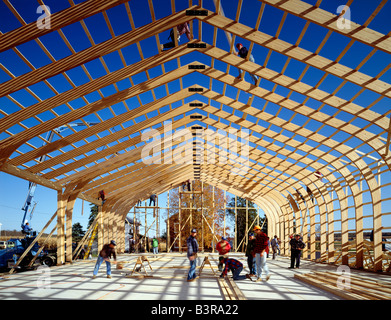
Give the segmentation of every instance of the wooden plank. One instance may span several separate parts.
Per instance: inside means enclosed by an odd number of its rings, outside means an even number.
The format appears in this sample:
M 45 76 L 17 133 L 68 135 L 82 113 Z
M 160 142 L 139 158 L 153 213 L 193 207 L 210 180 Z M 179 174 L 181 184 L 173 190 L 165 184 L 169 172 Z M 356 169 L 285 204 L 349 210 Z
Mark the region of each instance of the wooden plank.
M 294 15 L 338 33 L 377 49 L 391 54 L 391 40 L 389 34 L 385 35 L 367 27 L 358 24 L 349 20 L 350 28 L 342 28 L 338 27 L 338 23 L 339 17 L 327 11 L 299 0 L 287 0 L 283 1 L 279 0 L 258 0 L 260 1 Z
M 32 22 L 21 27 L 8 32 L 4 34 L 0 37 L 0 53 L 22 44 L 40 37 L 48 33 L 52 32 L 101 12 L 123 3 L 128 0 L 89 0 L 54 13 L 50 15 L 50 28 L 37 28 L 37 21 Z
M 193 17 L 186 15 L 186 9 L 138 28 L 105 41 L 94 46 L 83 50 L 37 69 L 24 74 L 16 78 L 6 81 L 0 85 L 0 97 L 13 93 L 23 88 L 31 86 L 39 82 L 86 63 L 93 60 L 104 56 L 149 37 L 193 19 Z M 193 6 L 188 9 L 194 9 L 198 6 Z
M 198 17 L 199 20 L 207 23 L 213 26 L 229 32 L 249 41 L 287 56 L 294 59 L 343 79 L 387 97 L 391 97 L 391 85 L 383 81 L 376 79 L 326 58 L 319 55 L 286 42 L 242 24 L 212 12 L 208 10 L 208 16 L 202 16 Z M 240 68 L 245 65 L 251 62 L 245 62 L 240 64 Z
M 103 99 L 94 102 L 85 106 L 62 115 L 16 134 L 0 142 L 0 167 L 3 165 L 5 160 L 21 145 L 31 139 L 32 136 L 39 135 L 86 116 L 94 112 L 96 112 L 105 108 L 109 105 L 117 103 L 126 99 L 128 99 L 145 91 L 145 86 L 147 86 L 151 89 L 159 86 L 166 81 L 168 82 L 175 80 L 186 74 L 191 72 L 186 67 L 182 67 L 171 72 L 167 73 L 145 82 L 134 86 L 128 89 L 123 90 Z
M 295 278 L 299 280 L 314 286 L 318 288 L 336 295 L 347 300 L 361 300 L 362 298 L 361 296 L 351 293 L 346 292 L 337 288 L 336 287 L 329 284 L 324 283 L 318 280 L 307 277 L 309 276 L 299 274 L 295 274 L 294 277 Z M 369 300 L 364 298 L 363 300 Z

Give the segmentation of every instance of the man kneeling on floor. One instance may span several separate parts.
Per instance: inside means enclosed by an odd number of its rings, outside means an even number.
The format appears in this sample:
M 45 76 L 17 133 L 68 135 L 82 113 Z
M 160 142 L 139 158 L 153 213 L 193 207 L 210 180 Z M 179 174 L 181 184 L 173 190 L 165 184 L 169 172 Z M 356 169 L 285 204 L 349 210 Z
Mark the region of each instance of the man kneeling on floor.
M 227 275 L 228 271 L 231 270 L 233 274 L 233 279 L 235 280 L 239 280 L 242 278 L 238 276 L 243 269 L 243 264 L 239 261 L 235 259 L 231 258 L 220 258 L 220 262 L 224 264 L 225 266 L 220 276 L 222 278 Z
M 109 244 L 105 244 L 99 254 L 93 273 L 93 280 L 97 276 L 100 266 L 104 260 L 106 262 L 107 274 L 107 278 L 111 278 L 111 264 L 110 259 L 112 255 L 114 257 L 114 261 L 116 261 L 116 254 L 115 249 L 116 243 L 113 239 Z

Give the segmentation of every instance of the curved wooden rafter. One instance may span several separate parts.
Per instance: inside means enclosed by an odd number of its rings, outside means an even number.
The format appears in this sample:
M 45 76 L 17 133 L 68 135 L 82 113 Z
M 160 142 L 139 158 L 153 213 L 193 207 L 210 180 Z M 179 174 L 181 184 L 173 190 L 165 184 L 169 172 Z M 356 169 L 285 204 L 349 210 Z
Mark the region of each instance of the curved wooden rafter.
M 6 137 L 0 141 L 0 170 L 58 190 L 59 225 L 72 220 L 72 209 L 77 196 L 99 204 L 95 196 L 100 189 L 110 190 L 108 199 L 102 207 L 103 225 L 99 234 L 106 236 L 122 229 L 119 222 L 142 195 L 165 192 L 183 180 L 194 178 L 192 164 L 147 164 L 141 161 L 145 142 L 141 137 L 143 130 L 154 128 L 160 135 L 162 144 L 171 137 L 165 137 L 164 124 L 170 120 L 173 133 L 199 123 L 203 128 L 228 132 L 231 127 L 249 130 L 249 168 L 245 173 L 231 174 L 241 168 L 240 158 L 233 157 L 231 163 L 221 164 L 201 163 L 201 180 L 221 189 L 250 200 L 262 207 L 268 218 L 272 231 L 285 235 L 293 230 L 293 220 L 297 221 L 311 241 L 315 243 L 315 218 L 319 216 L 321 253 L 330 262 L 334 261 L 334 240 L 329 243 L 327 254 L 328 233 L 333 232 L 334 193 L 339 204 L 342 240 L 342 264 L 348 264 L 349 198 L 353 201 L 356 223 L 357 245 L 356 266 L 363 267 L 363 190 L 356 180 L 365 182 L 373 213 L 374 243 L 374 271 L 382 270 L 382 200 L 381 187 L 373 168 L 365 159 L 377 159 L 386 172 L 391 171 L 390 136 L 390 110 L 381 114 L 371 109 L 376 102 L 391 98 L 391 84 L 381 79 L 390 66 L 375 76 L 369 76 L 359 69 L 378 51 L 391 54 L 391 38 L 367 27 L 386 3 L 381 3 L 363 25 L 352 22 L 350 32 L 337 27 L 339 16 L 299 0 L 259 0 L 262 5 L 255 29 L 239 22 L 242 1 L 238 5 L 235 21 L 226 17 L 221 10 L 211 11 L 199 5 L 190 5 L 189 10 L 206 10 L 207 16 L 191 16 L 172 7 L 172 14 L 157 20 L 150 2 L 152 22 L 136 28 L 129 5 L 125 0 L 95 1 L 89 0 L 52 15 L 52 30 L 34 28 L 34 23 L 26 24 L 15 9 L 11 10 L 23 26 L 0 36 L 1 51 L 12 50 L 33 70 L 16 77 L 6 68 L 1 68 L 12 78 L 0 85 L 0 96 L 16 104 L 21 110 L 10 114 L 1 109 L 0 131 Z M 90 36 L 91 47 L 75 53 L 61 29 L 78 21 L 89 35 L 84 19 L 118 5 L 125 5 L 132 29 L 116 37 L 111 29 L 112 38 L 96 45 Z M 184 22 L 190 22 L 191 28 L 198 24 L 198 38 L 170 50 L 145 58 L 140 43 L 144 39 L 156 37 L 156 47 L 160 47 L 158 34 Z M 307 65 L 302 74 L 296 79 L 266 67 L 271 51 L 288 57 L 285 68 L 291 59 Z M 250 42 L 250 52 L 258 45 L 270 51 L 264 64 L 243 59 L 232 53 L 237 37 Z M 15 47 L 30 41 L 36 41 L 53 62 L 36 69 Z M 277 37 L 288 14 L 303 18 L 307 23 L 295 45 Z M 50 32 L 58 32 L 71 51 L 70 55 L 59 60 L 54 59 L 38 38 Z M 314 53 L 298 46 L 310 22 L 328 29 L 328 34 Z M 349 38 L 350 43 L 334 61 L 322 56 L 319 51 L 333 31 Z M 282 10 L 284 14 L 275 37 L 258 30 L 266 4 Z M 372 50 L 355 69 L 342 65 L 341 59 L 355 42 L 368 46 Z M 92 60 L 101 60 L 108 74 L 94 80 L 84 65 Z M 76 87 L 66 72 L 80 66 L 91 80 Z M 114 52 L 119 52 L 124 67 L 110 73 L 103 57 Z M 62 74 L 72 86 L 70 90 L 59 93 L 46 79 Z M 229 74 L 229 68 L 237 68 L 260 77 L 255 86 Z M 319 69 L 324 74 L 316 86 L 307 85 L 302 79 L 309 67 Z M 122 49 L 135 44 L 142 60 L 126 66 Z M 52 97 L 42 100 L 28 87 L 43 82 L 55 93 Z M 343 83 L 332 93 L 319 89 L 327 75 L 336 76 Z M 26 107 L 13 98 L 12 94 L 24 89 L 39 102 Z M 338 91 L 346 82 L 359 86 L 360 90 L 351 100 L 340 97 Z M 371 105 L 363 107 L 352 101 L 366 90 L 379 96 Z M 208 89 L 195 83 L 186 88 L 181 79 L 192 76 L 209 77 L 210 84 Z M 181 66 L 181 58 L 189 54 L 200 54 L 212 58 L 210 65 L 197 61 Z M 227 52 L 216 45 L 217 30 L 224 30 L 231 48 Z M 66 136 L 57 131 L 53 142 L 44 139 L 43 134 L 66 125 L 73 133 Z M 206 23 L 214 29 L 213 43 L 203 46 L 203 27 Z M 298 210 L 295 215 L 288 200 L 298 189 L 305 198 L 297 200 Z M 308 106 L 309 98 L 334 109 L 333 114 Z M 147 80 L 134 85 L 132 77 L 143 72 L 147 73 Z M 76 130 L 68 125 L 76 120 L 84 122 L 86 129 Z M 143 105 L 141 95 L 146 92 L 152 92 L 153 101 Z M 117 83 L 128 78 L 132 85 L 127 89 L 119 90 Z M 297 115 L 307 118 L 304 126 L 294 124 L 291 120 Z M 105 97 L 101 90 L 110 85 L 115 85 L 115 93 Z M 126 106 L 126 112 L 117 115 L 113 108 L 118 102 Z M 263 79 L 275 85 L 271 91 L 258 86 Z M 53 109 L 62 105 L 68 106 L 69 112 L 57 115 Z M 83 119 L 94 114 L 100 121 L 91 126 Z M 208 144 L 203 139 L 204 148 L 217 155 L 217 146 Z M 99 92 L 100 98 L 89 104 L 86 95 Z M 42 112 L 50 112 L 55 116 L 46 122 L 40 119 Z M 179 80 L 179 90 L 170 93 L 167 86 Z M 322 124 L 317 130 L 310 130 L 305 126 L 312 121 Z M 133 98 L 139 101 L 139 107 L 129 108 L 126 101 Z M 166 73 L 164 64 L 177 62 L 178 67 Z M 158 99 L 154 93 L 163 86 L 168 94 Z M 148 74 L 159 65 L 163 74 L 152 77 Z M 81 98 L 85 104 L 74 109 L 70 102 Z M 104 119 L 97 114 L 108 109 L 114 116 Z M 247 103 L 239 102 L 239 93 L 251 95 Z M 301 95 L 305 100 L 300 103 L 291 98 L 292 92 Z M 236 99 L 226 94 L 227 88 L 238 90 Z M 281 109 L 294 114 L 288 121 L 280 114 Z M 329 136 L 319 133 L 326 126 L 335 131 Z M 220 71 L 215 65 L 216 60 L 226 65 L 226 72 Z M 22 122 L 32 118 L 39 124 L 29 127 Z M 70 234 L 68 222 L 67 231 L 58 235 L 62 242 Z M 37 148 L 31 140 L 36 137 L 45 144 Z M 327 185 L 314 175 L 315 170 L 322 173 Z M 279 106 L 275 114 L 269 112 L 268 104 Z M 190 149 L 193 139 L 173 143 L 172 148 L 185 141 Z M 277 85 L 290 92 L 285 95 L 277 93 Z M 314 201 L 302 186 L 312 187 Z M 220 93 L 212 84 L 217 82 L 224 86 Z M 254 99 L 265 101 L 265 106 L 255 106 Z M 339 140 L 333 138 L 342 133 L 347 135 L 347 139 Z M 10 133 L 15 125 L 22 128 L 17 134 Z M 70 260 L 60 248 L 61 261 Z M 107 232 L 109 216 L 114 227 Z M 342 120 L 341 113 L 349 115 L 349 121 Z M 315 260 L 315 250 L 311 247 L 310 257 Z M 367 122 L 365 126 L 355 124 L 356 120 Z M 36 159 L 45 155 L 47 159 L 41 163 Z M 198 94 L 209 103 L 196 100 Z M 194 120 L 191 115 L 202 115 L 201 119 Z M 23 146 L 29 146 L 28 152 L 21 152 Z M 195 109 L 191 104 L 201 105 Z M 203 68 L 190 68 L 195 65 Z

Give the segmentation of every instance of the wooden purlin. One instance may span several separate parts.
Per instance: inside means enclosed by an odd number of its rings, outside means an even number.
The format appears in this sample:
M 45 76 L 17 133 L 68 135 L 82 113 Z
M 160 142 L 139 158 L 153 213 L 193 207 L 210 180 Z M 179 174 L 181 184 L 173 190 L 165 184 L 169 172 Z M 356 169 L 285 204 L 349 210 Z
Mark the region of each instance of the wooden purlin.
M 141 131 L 157 124 L 172 119 L 183 112 L 183 110 L 189 110 L 188 105 L 184 105 L 182 110 L 177 110 L 175 109 L 159 115 L 159 117 L 149 119 L 117 132 L 99 140 L 96 144 L 93 142 L 77 149 L 73 150 L 74 155 L 72 157 L 79 155 L 92 149 L 100 147 L 100 143 L 110 143 L 118 139 L 126 137 L 138 132 L 140 133 L 140 135 L 103 150 L 58 169 L 42 175 L 46 178 L 51 178 L 59 176 L 67 172 L 69 172 L 82 166 L 82 164 L 87 164 L 95 160 L 97 160 L 109 155 L 113 155 L 120 151 L 138 144 L 138 143 L 142 142 L 142 136 Z M 71 156 L 64 156 L 62 155 L 58 158 L 66 158 L 56 162 L 57 164 L 67 160 Z M 47 168 L 49 166 L 44 166 L 43 169 Z
M 153 102 L 142 106 L 134 110 L 129 111 L 100 123 L 91 126 L 81 131 L 47 144 L 41 147 L 16 157 L 9 160 L 8 163 L 14 165 L 19 165 L 30 161 L 41 156 L 68 145 L 73 142 L 76 142 L 82 139 L 107 130 L 126 121 L 132 120 L 136 117 L 144 115 L 152 111 L 155 111 L 164 106 L 188 97 L 193 94 L 185 89 L 178 92 L 174 93 L 167 97 L 164 97 Z
M 201 21 L 205 22 L 213 26 L 227 31 L 249 41 L 282 54 L 333 75 L 345 80 L 347 80 L 366 89 L 370 90 L 386 97 L 391 97 L 391 85 L 383 81 L 374 78 L 328 59 L 304 49 L 295 46 L 280 39 L 276 39 L 269 35 L 259 31 L 256 31 L 250 27 L 234 21 L 228 18 L 217 15 L 208 10 L 208 15 L 196 17 Z M 251 62 L 240 63 L 240 68 L 245 65 Z
M 317 7 L 311 5 L 303 1 L 297 0 L 289 0 L 285 1 L 277 0 L 259 0 L 259 1 L 304 19 L 328 29 L 341 34 L 354 40 L 388 53 L 391 53 L 391 40 L 389 34 L 385 35 L 367 27 L 358 24 L 353 21 L 349 21 L 350 27 L 348 28 L 342 28 L 338 27 L 337 22 L 339 20 L 339 16 Z
M 173 161 L 173 165 L 164 164 L 158 165 L 151 165 L 142 171 L 138 170 L 128 175 L 121 178 L 121 180 L 111 184 L 101 185 L 99 188 L 109 189 L 113 194 L 113 198 L 118 199 L 114 201 L 119 201 L 121 197 L 135 203 L 139 198 L 133 192 L 131 196 L 129 196 L 129 191 L 138 190 L 138 193 L 146 193 L 150 190 L 156 191 L 158 189 L 169 187 L 173 183 L 179 183 L 181 179 L 189 174 L 188 166 L 190 166 L 191 156 L 190 155 L 181 159 L 186 163 L 180 166 Z M 187 173 L 183 172 L 179 173 L 172 173 L 167 176 L 167 171 L 171 171 L 171 167 L 175 170 L 187 170 Z M 166 176 L 161 177 L 155 174 L 155 170 Z M 177 181 L 172 181 L 176 177 L 182 177 Z M 191 144 L 189 144 L 187 149 L 191 150 Z M 173 143 L 174 147 L 179 143 Z M 187 161 L 190 164 L 186 164 Z M 93 191 L 89 191 L 90 194 Z
M 18 158 L 18 157 L 17 156 L 17 158 Z
M 141 27 L 118 36 L 91 47 L 42 67 L 22 75 L 14 79 L 9 80 L 0 86 L 0 97 L 10 94 L 19 90 L 37 83 L 45 79 L 49 78 L 98 58 L 135 43 L 166 30 L 170 29 L 180 24 L 193 19 L 193 17 L 186 15 L 186 10 L 184 10 Z M 197 9 L 199 6 L 193 6 L 188 9 Z
M 319 89 L 311 87 L 303 83 L 291 78 L 268 69 L 262 68 L 257 74 L 261 77 L 270 81 L 276 84 L 281 85 L 308 97 L 327 104 L 335 108 L 371 122 L 375 124 L 384 130 L 388 130 L 388 118 L 381 114 L 367 109 L 338 97 L 332 95 Z M 312 119 L 336 128 L 346 126 L 346 131 L 355 133 L 359 130 L 355 126 L 328 115 L 270 91 L 260 87 L 254 86 L 247 82 L 241 81 L 234 77 L 224 73 L 211 67 L 205 66 L 207 68 L 196 71 L 227 84 L 271 102 L 305 115 Z M 234 66 L 236 62 L 237 57 L 220 49 L 212 47 L 205 49 L 196 49 L 199 51 Z M 254 68 L 241 66 L 241 68 L 249 72 Z M 251 62 L 248 62 L 254 66 L 259 67 L 259 65 Z M 289 85 L 294 83 L 294 86 Z
M 143 92 L 146 85 L 150 88 L 158 87 L 162 82 L 175 80 L 190 72 L 185 66 L 172 72 L 162 75 L 150 80 L 148 80 L 144 83 L 132 87 L 115 94 L 107 98 L 102 99 L 80 108 L 50 120 L 14 135 L 4 140 L 0 144 L 0 150 L 1 154 L 0 161 L 0 165 L 4 164 L 5 160 L 21 145 L 31 139 L 32 136 L 36 136 L 57 128 L 61 126 L 86 116 L 92 113 L 103 109 L 107 107 L 107 105 L 117 103 L 125 99 L 128 99 Z
M 191 170 L 190 165 L 184 166 L 173 165 L 169 166 L 160 172 L 152 176 L 145 177 L 146 173 L 142 175 L 143 181 L 135 181 L 125 186 L 120 190 L 113 192 L 113 196 L 109 198 L 112 204 L 118 201 L 121 202 L 129 203 L 129 210 L 131 207 L 131 203 L 136 203 L 138 199 L 137 195 L 133 191 L 136 189 L 144 194 L 149 196 L 152 193 L 161 194 L 169 185 L 170 187 L 172 181 L 177 181 L 181 179 L 176 177 L 183 177 L 190 176 Z M 158 180 L 162 180 L 162 182 L 156 182 L 156 178 Z
M 0 38 L 0 52 L 2 52 L 42 36 L 46 34 L 62 28 L 93 15 L 102 12 L 129 0 L 89 0 L 50 15 L 50 28 L 37 28 L 37 22 L 35 21 L 16 29 L 3 34 Z
M 141 72 L 146 71 L 160 64 L 163 64 L 175 58 L 191 52 L 195 50 L 184 46 L 180 46 L 177 48 L 173 48 L 168 55 L 167 51 L 151 57 L 125 67 L 93 80 L 47 99 L 41 102 L 39 102 L 29 107 L 5 116 L 0 123 L 0 132 L 18 123 L 22 119 L 26 119 L 45 111 L 47 111 L 55 107 L 81 97 L 107 86 L 128 78 L 131 76 Z
M 132 150 L 125 153 L 119 154 L 119 155 L 104 162 L 93 166 L 80 172 L 75 173 L 58 181 L 62 184 L 72 181 L 77 181 L 80 179 L 85 179 L 90 177 L 94 178 L 99 175 L 109 172 L 117 168 L 125 165 L 132 162 L 140 160 L 141 156 L 142 148 L 137 148 Z M 138 141 L 134 143 L 136 144 L 141 142 L 141 137 L 138 137 Z M 178 121 L 178 125 L 184 121 L 183 119 Z M 190 120 L 190 115 L 184 119 L 186 120 Z M 131 144 L 128 146 L 132 146 L 133 144 Z

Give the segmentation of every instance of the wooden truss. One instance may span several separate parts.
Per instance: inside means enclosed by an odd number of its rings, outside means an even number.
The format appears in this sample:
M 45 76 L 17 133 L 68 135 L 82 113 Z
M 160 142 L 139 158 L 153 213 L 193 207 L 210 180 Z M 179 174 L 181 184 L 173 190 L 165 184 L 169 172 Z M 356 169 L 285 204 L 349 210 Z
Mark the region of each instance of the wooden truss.
M 260 11 L 255 25 L 247 25 L 240 19 L 242 11 L 249 9 L 243 0 L 237 0 L 236 11 L 225 16 L 221 0 L 214 0 L 215 7 L 209 7 L 201 1 L 189 0 L 186 8 L 177 9 L 175 0 L 165 1 L 171 5 L 171 14 L 158 19 L 154 7 L 158 1 L 143 1 L 152 20 L 138 27 L 135 22 L 136 12 L 130 0 L 87 0 L 76 5 L 71 0 L 68 8 L 51 14 L 51 29 L 36 28 L 36 22 L 26 23 L 10 0 L 3 2 L 22 26 L 0 35 L 0 51 L 17 56 L 31 71 L 15 76 L 5 62 L 0 69 L 9 79 L 0 84 L 0 98 L 7 103 L 0 107 L 0 170 L 58 191 L 57 230 L 59 264 L 72 260 L 72 252 L 65 254 L 65 242 L 72 241 L 72 210 L 77 197 L 99 205 L 98 233 L 100 246 L 111 238 L 118 239 L 120 251 L 124 249 L 124 219 L 139 199 L 146 200 L 152 193 L 159 194 L 188 179 L 197 179 L 254 202 L 267 214 L 270 236 L 277 234 L 282 240 L 283 252 L 288 253 L 288 235 L 298 231 L 314 245 L 305 250 L 312 260 L 316 259 L 315 242 L 319 243 L 322 261 L 333 263 L 340 259 L 342 264 L 349 265 L 349 233 L 355 232 L 355 267 L 364 267 L 364 230 L 363 219 L 371 219 L 373 224 L 372 269 L 378 271 L 383 269 L 382 234 L 391 227 L 382 224 L 382 218 L 390 214 L 381 204 L 391 200 L 381 191 L 390 184 L 381 184 L 381 176 L 390 177 L 391 162 L 390 147 L 391 127 L 390 108 L 379 113 L 378 104 L 391 102 L 391 84 L 383 80 L 391 64 L 386 65 L 378 75 L 367 75 L 363 66 L 377 57 L 378 52 L 388 57 L 391 52 L 390 34 L 383 34 L 368 27 L 387 3 L 382 0 L 363 24 L 352 23 L 349 31 L 338 27 L 339 15 L 321 8 L 321 0 L 314 6 L 300 0 L 253 0 L 252 8 Z M 228 162 L 208 162 L 205 156 L 229 154 L 230 147 L 219 146 L 215 141 L 226 139 L 230 128 L 248 132 L 248 161 L 244 165 L 240 156 L 231 154 Z M 160 52 L 159 33 L 167 32 L 183 22 L 189 22 L 194 39 L 169 50 Z M 155 129 L 157 145 L 164 151 L 153 154 L 152 160 L 158 160 L 177 147 L 183 148 L 172 156 L 188 161 L 176 162 L 148 162 L 143 151 L 148 144 L 142 136 L 145 129 Z M 84 19 L 97 15 L 102 16 L 111 35 L 109 39 L 96 44 Z M 75 51 L 63 29 L 79 23 L 90 42 L 82 51 Z M 57 61 L 43 43 L 43 37 L 49 34 L 59 35 L 70 53 Z M 24 44 L 36 44 L 51 62 L 36 69 L 19 48 Z M 265 61 L 244 59 L 236 55 L 235 45 L 239 40 L 247 42 L 250 54 L 257 48 L 266 49 Z M 301 45 L 308 29 L 315 24 L 326 32 L 316 49 L 311 51 Z M 264 13 L 272 7 L 283 15 L 273 35 L 260 29 Z M 323 55 L 323 48 L 335 33 L 349 41 L 333 60 Z M 280 35 L 290 16 L 304 23 L 296 42 L 285 41 Z M 114 32 L 110 10 L 119 8 L 126 15 L 131 29 L 119 35 Z M 370 50 L 353 69 L 342 63 L 357 43 Z M 255 85 L 233 75 L 230 69 L 237 69 L 259 76 Z M 99 62 L 105 70 L 105 75 L 95 77 L 88 71 L 88 62 Z M 67 72 L 78 69 L 88 80 L 78 86 Z M 61 90 L 51 83 L 52 77 L 62 77 L 71 87 L 67 90 Z M 181 141 L 175 139 L 168 149 L 173 134 L 186 127 L 192 133 Z M 123 66 L 111 72 L 108 61 L 111 55 L 117 55 Z M 26 106 L 15 97 L 16 93 L 22 93 L 37 101 Z M 37 85 L 46 87 L 53 93 L 44 100 L 36 91 Z M 292 63 L 301 63 L 302 71 L 294 77 L 288 71 Z M 144 52 L 143 40 L 155 41 L 155 52 Z M 275 70 L 270 64 L 276 54 L 283 63 L 281 70 Z M 362 105 L 359 97 L 364 92 L 376 97 Z M 321 76 L 312 81 L 307 81 L 307 74 L 315 69 Z M 340 94 L 346 84 L 354 87 L 353 95 Z M 99 190 L 105 190 L 108 199 L 103 203 L 97 199 Z M 221 45 L 217 38 L 223 30 L 229 45 Z M 130 64 L 124 51 L 131 47 L 135 56 Z M 209 79 L 209 86 L 203 86 L 197 81 L 200 77 Z M 152 95 L 151 102 L 143 103 L 142 94 Z M 172 133 L 164 132 L 166 122 L 170 122 Z M 211 133 L 217 140 L 210 142 L 205 132 Z M 47 141 L 47 132 L 54 133 L 54 140 Z M 194 150 L 200 147 L 205 153 L 200 157 Z M 333 87 L 326 85 L 330 78 L 336 79 Z M 141 74 L 147 76 L 145 81 L 134 80 Z M 184 63 L 186 57 L 201 57 L 200 62 L 192 58 Z M 74 122 L 82 123 L 83 129 L 72 126 Z M 338 233 L 342 239 L 336 243 L 334 235 Z M 39 158 L 45 155 L 47 160 L 40 162 Z M 177 90 L 168 90 L 173 83 Z M 114 90 L 107 95 L 108 86 Z M 59 128 L 67 128 L 65 135 Z M 9 112 L 8 105 L 16 107 Z M 370 207 L 370 214 L 363 207 Z

